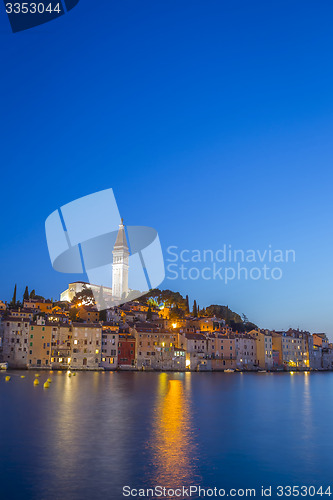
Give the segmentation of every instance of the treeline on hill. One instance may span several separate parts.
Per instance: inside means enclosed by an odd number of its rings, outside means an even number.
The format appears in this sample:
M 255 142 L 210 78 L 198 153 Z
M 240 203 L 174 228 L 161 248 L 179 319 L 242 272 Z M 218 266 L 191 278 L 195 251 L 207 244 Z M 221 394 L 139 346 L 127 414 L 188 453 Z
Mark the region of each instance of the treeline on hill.
M 254 323 L 250 322 L 244 314 L 240 315 L 232 311 L 228 306 L 220 305 L 211 305 L 205 308 L 200 308 L 195 299 L 191 308 L 190 307 L 188 294 L 185 298 L 179 293 L 168 290 L 152 289 L 146 294 L 135 300 L 150 307 L 146 319 L 150 319 L 152 309 L 159 308 L 162 304 L 170 310 L 169 316 L 171 320 L 181 319 L 189 315 L 196 317 L 210 317 L 214 316 L 225 321 L 234 331 L 246 332 L 258 328 Z M 70 311 L 70 317 L 73 321 L 77 320 L 77 308 L 81 302 L 87 305 L 94 305 L 95 302 L 92 290 L 84 286 L 82 291 L 74 297 Z M 17 287 L 15 283 L 12 301 L 9 304 L 9 309 L 6 314 L 10 314 L 10 309 L 15 309 L 23 306 L 23 301 L 31 299 L 44 300 L 44 297 L 36 294 L 35 289 L 29 293 L 28 286 L 26 286 L 22 301 L 17 299 Z M 99 303 L 103 304 L 103 288 L 100 287 Z M 103 309 L 100 313 L 100 319 L 105 321 L 106 315 Z
M 138 299 L 138 301 L 151 307 L 159 307 L 162 303 L 166 307 L 170 308 L 170 319 L 182 319 L 187 315 L 191 315 L 194 317 L 209 317 L 216 316 L 217 318 L 225 320 L 226 324 L 231 327 L 235 331 L 240 331 L 244 332 L 259 328 L 255 324 L 249 321 L 247 317 L 243 314 L 242 317 L 238 314 L 232 311 L 228 306 L 220 305 L 211 305 L 201 309 L 194 299 L 192 308 L 190 308 L 188 294 L 185 298 L 178 292 L 174 292 L 170 290 L 164 290 L 154 289 Z

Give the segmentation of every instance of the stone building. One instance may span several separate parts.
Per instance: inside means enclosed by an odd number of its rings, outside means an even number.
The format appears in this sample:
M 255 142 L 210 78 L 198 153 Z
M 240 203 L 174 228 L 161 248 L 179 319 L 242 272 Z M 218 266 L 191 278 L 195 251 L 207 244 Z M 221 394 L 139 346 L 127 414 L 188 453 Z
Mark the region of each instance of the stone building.
M 2 320 L 2 361 L 8 363 L 9 368 L 27 368 L 28 364 L 28 341 L 30 322 L 29 320 L 9 317 Z
M 207 357 L 207 341 L 206 336 L 202 333 L 178 333 L 178 345 L 185 350 L 186 354 L 186 368 L 192 371 L 198 370 L 200 369 L 200 365 L 204 364 L 204 361 Z
M 58 328 L 52 322 L 46 322 L 44 318 L 40 317 L 35 322 L 31 322 L 30 325 L 28 343 L 28 368 L 50 368 L 52 332 Z
M 254 370 L 256 367 L 256 358 L 257 360 L 256 351 L 256 340 L 250 336 L 245 334 L 243 335 L 239 335 L 235 336 L 236 358 L 236 364 L 238 369 L 243 370 Z
M 72 346 L 72 327 L 67 324 L 59 324 L 55 323 L 52 332 L 51 359 L 51 363 L 52 369 L 67 369 L 71 366 Z
M 93 370 L 98 369 L 101 361 L 102 337 L 102 328 L 100 324 L 86 323 L 72 323 L 71 327 L 72 329 L 72 354 L 70 366 L 71 369 L 86 370 Z
M 106 370 L 115 370 L 118 366 L 118 355 L 119 333 L 119 327 L 103 327 L 102 334 L 102 346 L 101 361 L 100 366 Z

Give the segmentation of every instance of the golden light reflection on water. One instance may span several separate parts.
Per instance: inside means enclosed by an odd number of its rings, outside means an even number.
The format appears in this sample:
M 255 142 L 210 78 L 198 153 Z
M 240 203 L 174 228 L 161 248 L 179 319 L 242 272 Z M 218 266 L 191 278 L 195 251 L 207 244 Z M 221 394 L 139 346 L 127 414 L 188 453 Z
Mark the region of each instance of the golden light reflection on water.
M 304 427 L 306 431 L 305 438 L 309 439 L 312 435 L 313 431 L 312 410 L 312 402 L 310 388 L 310 378 L 308 372 L 305 372 L 304 377 L 304 390 L 303 407 L 303 411 Z
M 159 377 L 158 394 L 157 401 L 154 413 L 153 430 L 151 438 L 148 444 L 153 457 L 153 470 L 149 478 L 150 484 L 164 486 L 168 488 L 178 487 L 182 485 L 190 484 L 194 477 L 195 473 L 194 469 L 197 456 L 196 447 L 192 433 L 191 420 L 191 412 L 189 396 L 190 378 L 190 374 L 185 374 L 184 380 L 174 379 L 170 379 L 166 373 L 161 373 Z

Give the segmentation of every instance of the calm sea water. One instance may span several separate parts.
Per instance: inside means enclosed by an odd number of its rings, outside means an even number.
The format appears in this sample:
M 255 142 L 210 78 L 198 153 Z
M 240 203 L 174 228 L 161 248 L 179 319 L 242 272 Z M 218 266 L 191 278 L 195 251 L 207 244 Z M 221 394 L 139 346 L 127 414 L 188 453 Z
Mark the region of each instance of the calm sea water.
M 0 373 L 0 499 L 42 499 L 49 500 L 122 499 L 122 486 L 145 487 L 160 485 L 169 487 L 196 484 L 207 487 L 240 488 L 259 488 L 263 485 L 329 485 L 333 483 L 333 439 L 331 425 L 333 410 L 333 373 L 300 374 L 148 373 L 79 373 L 74 378 L 58 372 L 51 375 L 53 381 L 49 389 L 33 385 L 34 373 L 10 372 L 12 379 L 6 383 L 4 374 Z M 45 381 L 50 373 L 40 372 L 41 383 Z

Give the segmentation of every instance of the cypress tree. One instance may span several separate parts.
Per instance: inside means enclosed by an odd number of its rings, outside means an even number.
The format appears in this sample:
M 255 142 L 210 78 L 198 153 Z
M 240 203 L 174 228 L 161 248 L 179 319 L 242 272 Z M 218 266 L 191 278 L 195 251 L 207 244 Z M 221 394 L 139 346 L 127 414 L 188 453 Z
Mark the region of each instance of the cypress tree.
M 30 299 L 33 299 L 35 297 L 36 293 L 35 294 L 35 289 L 33 289 L 30 293 Z
M 147 321 L 152 320 L 152 312 L 151 305 L 149 305 L 146 318 Z
M 14 306 L 15 306 L 17 301 L 16 300 L 17 289 L 17 285 L 15 284 L 13 296 L 11 304 Z
M 28 286 L 26 286 L 25 291 L 23 296 L 23 300 L 29 300 L 29 295 Z
M 197 308 L 197 304 L 195 299 L 194 301 L 193 306 L 193 316 L 196 317 L 198 316 Z
M 189 298 L 187 294 L 186 297 L 186 313 L 189 314 Z

